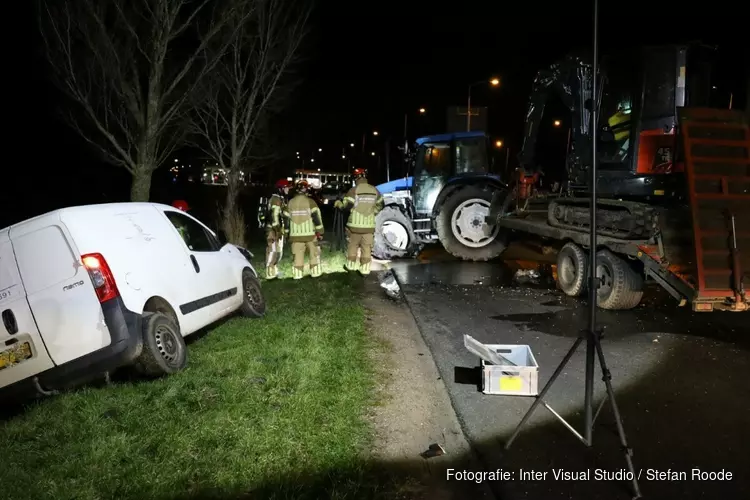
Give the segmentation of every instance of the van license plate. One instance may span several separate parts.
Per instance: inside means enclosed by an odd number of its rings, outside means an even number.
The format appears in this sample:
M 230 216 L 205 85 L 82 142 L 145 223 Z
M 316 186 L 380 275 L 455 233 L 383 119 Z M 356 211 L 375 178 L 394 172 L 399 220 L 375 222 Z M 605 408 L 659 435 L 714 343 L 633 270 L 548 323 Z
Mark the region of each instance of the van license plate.
M 0 370 L 20 363 L 32 357 L 32 350 L 29 342 L 25 342 L 13 346 L 1 352 L 0 353 Z

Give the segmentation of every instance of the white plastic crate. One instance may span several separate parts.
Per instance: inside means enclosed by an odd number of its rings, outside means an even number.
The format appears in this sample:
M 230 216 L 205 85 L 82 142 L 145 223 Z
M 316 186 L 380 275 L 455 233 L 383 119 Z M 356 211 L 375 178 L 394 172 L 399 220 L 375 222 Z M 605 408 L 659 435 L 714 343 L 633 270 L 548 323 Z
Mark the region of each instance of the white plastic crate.
M 480 358 L 482 375 L 481 380 L 481 389 L 484 394 L 530 396 L 538 396 L 538 365 L 529 346 L 525 345 L 483 344 L 470 336 L 464 334 L 464 343 L 466 348 Z

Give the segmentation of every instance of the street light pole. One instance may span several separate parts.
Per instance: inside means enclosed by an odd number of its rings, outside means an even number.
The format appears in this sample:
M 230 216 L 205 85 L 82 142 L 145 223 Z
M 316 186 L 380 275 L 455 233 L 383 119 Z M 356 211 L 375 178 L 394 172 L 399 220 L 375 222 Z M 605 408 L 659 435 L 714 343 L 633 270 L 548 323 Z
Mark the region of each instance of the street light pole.
M 385 142 L 385 158 L 386 166 L 387 182 L 390 182 L 390 138 L 388 138 Z
M 471 116 L 471 91 L 472 85 L 469 85 L 468 89 L 467 110 L 467 132 L 470 132 Z

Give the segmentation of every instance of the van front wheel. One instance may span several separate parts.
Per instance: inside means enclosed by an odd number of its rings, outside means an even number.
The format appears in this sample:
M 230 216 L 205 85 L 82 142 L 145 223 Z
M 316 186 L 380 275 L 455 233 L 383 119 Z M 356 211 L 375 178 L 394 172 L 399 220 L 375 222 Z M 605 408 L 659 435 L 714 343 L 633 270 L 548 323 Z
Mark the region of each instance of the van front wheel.
M 171 318 L 161 313 L 143 313 L 142 320 L 143 350 L 136 360 L 134 365 L 136 370 L 143 375 L 155 377 L 171 374 L 181 370 L 187 365 L 187 349 L 179 328 Z

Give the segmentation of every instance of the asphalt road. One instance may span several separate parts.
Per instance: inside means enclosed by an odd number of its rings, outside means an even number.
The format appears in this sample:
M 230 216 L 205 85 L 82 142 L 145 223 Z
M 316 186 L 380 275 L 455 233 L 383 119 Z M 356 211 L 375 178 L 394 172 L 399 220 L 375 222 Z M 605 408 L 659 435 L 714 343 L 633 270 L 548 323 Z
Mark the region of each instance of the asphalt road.
M 596 468 L 612 474 L 626 469 L 609 403 L 596 422 L 593 448 L 586 448 L 543 407 L 539 408 L 507 453 L 502 446 L 531 404 L 532 398 L 484 395 L 478 391 L 475 377 L 478 359 L 463 346 L 463 333 L 487 344 L 529 344 L 540 366 L 540 390 L 589 320 L 585 302 L 565 297 L 550 285 L 516 285 L 511 279 L 511 274 L 495 263 L 444 262 L 422 264 L 396 263 L 394 269 L 420 329 L 434 357 L 463 428 L 488 472 L 500 469 L 512 474 L 508 480 L 489 483 L 500 499 L 629 499 L 628 482 L 594 478 Z M 630 444 L 633 449 L 636 471 L 641 473 L 640 485 L 644 498 L 717 499 L 750 498 L 750 382 L 750 313 L 691 313 L 658 292 L 650 294 L 637 310 L 622 312 L 598 312 L 599 323 L 604 329 L 603 346 Z M 554 409 L 581 429 L 584 387 L 584 349 L 582 345 L 545 399 Z M 555 480 L 553 470 L 575 472 L 590 471 L 591 479 L 576 481 Z M 692 477 L 693 468 L 706 472 L 731 472 L 732 480 L 699 480 Z M 655 480 L 648 471 L 687 473 L 687 479 Z M 545 479 L 521 479 L 520 470 L 546 473 Z M 597 364 L 596 404 L 605 394 Z

